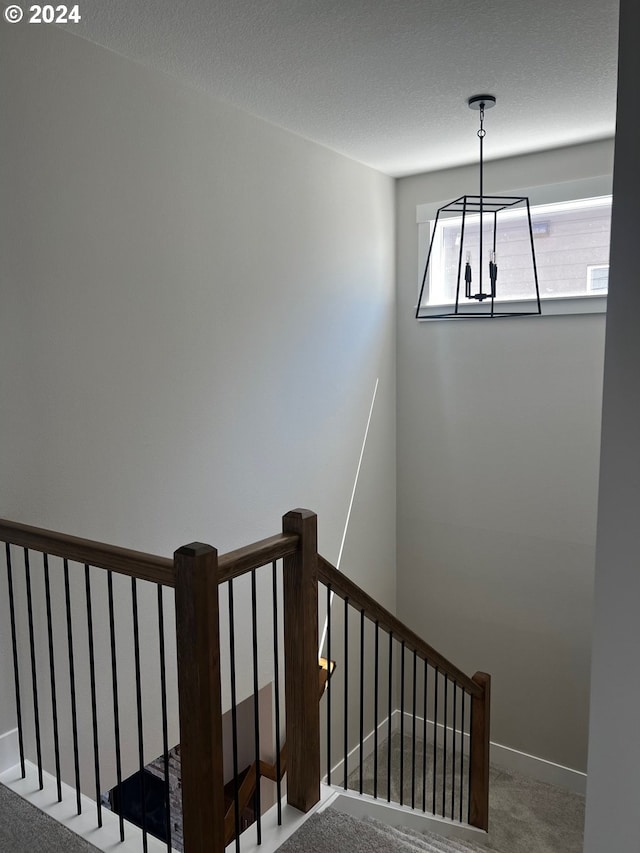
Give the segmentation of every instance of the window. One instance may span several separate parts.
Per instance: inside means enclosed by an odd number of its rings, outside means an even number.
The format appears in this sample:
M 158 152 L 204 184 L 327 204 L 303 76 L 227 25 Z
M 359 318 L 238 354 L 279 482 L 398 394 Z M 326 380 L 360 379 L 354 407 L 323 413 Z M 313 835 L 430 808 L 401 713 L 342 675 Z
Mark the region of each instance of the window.
M 531 213 L 538 281 L 544 313 L 561 313 L 548 310 L 552 302 L 598 301 L 602 304 L 608 288 L 608 268 L 612 198 L 608 195 L 599 197 L 531 206 Z M 499 242 L 496 259 L 499 271 L 497 303 L 523 303 L 532 296 L 531 244 L 525 208 L 499 214 Z M 429 269 L 430 279 L 426 284 L 422 306 L 426 314 L 431 307 L 440 309 L 455 302 L 461 235 L 461 216 L 455 215 L 438 221 Z M 477 260 L 480 244 L 480 222 L 478 216 L 466 218 L 464 244 L 465 255 Z M 421 277 L 436 217 L 423 224 L 422 244 Z M 487 230 L 483 243 L 488 245 L 490 225 L 487 216 L 482 228 Z M 465 302 L 463 280 L 459 299 Z M 581 310 L 565 305 L 563 310 Z
M 590 293 L 607 294 L 608 290 L 608 286 L 609 264 L 604 265 L 591 265 L 587 267 L 587 291 Z

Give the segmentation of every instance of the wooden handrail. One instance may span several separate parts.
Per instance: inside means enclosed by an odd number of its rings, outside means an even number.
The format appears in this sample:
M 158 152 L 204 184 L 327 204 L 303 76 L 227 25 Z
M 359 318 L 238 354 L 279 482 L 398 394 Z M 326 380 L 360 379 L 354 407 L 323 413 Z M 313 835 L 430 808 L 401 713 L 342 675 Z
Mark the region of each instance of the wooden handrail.
M 318 578 L 344 599 L 348 598 L 350 603 L 356 608 L 364 611 L 365 615 L 400 641 L 404 641 L 408 651 L 415 651 L 418 656 L 423 659 L 453 680 L 473 697 L 482 698 L 484 690 L 467 675 L 424 641 L 356 584 L 339 571 L 322 556 L 318 554 Z
M 252 570 L 295 553 L 298 546 L 299 538 L 297 534 L 281 533 L 220 556 L 218 562 L 218 584 L 232 579 Z
M 171 559 L 56 532 L 0 518 L 0 541 L 115 572 L 171 587 L 175 586 L 174 561 Z M 295 553 L 298 543 L 298 535 L 281 533 L 220 556 L 218 562 L 218 585 L 261 566 Z
M 175 586 L 174 560 L 123 548 L 26 525 L 0 518 L 0 541 L 86 564 L 171 587 Z

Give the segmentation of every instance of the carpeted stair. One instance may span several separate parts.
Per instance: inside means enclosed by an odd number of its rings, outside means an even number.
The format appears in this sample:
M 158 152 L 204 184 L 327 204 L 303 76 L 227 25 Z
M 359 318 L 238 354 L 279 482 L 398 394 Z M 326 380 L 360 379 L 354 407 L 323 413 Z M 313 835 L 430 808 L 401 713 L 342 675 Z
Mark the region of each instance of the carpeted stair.
M 314 815 L 279 849 L 279 853 L 369 853 L 487 853 L 486 849 L 470 842 L 448 839 L 432 834 L 423 834 L 404 828 L 393 828 L 370 818 L 360 819 L 328 807 L 324 812 Z
M 433 834 L 423 834 L 406 827 L 389 827 L 372 820 L 368 819 L 367 823 L 372 823 L 382 831 L 389 835 L 390 839 L 395 841 L 399 849 L 419 853 L 487 853 L 487 848 L 468 841 L 446 838 Z

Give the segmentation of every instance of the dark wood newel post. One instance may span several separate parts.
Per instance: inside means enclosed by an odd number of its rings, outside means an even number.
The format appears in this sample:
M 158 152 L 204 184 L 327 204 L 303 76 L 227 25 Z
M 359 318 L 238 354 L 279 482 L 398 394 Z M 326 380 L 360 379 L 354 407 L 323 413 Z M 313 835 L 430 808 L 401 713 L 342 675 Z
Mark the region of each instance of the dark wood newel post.
M 470 824 L 488 832 L 489 792 L 489 765 L 491 677 L 487 673 L 477 672 L 472 679 L 482 690 L 482 697 L 472 696 L 471 721 L 470 768 Z
M 318 688 L 318 617 L 317 518 L 314 512 L 303 509 L 289 511 L 283 518 L 283 532 L 297 534 L 300 538 L 298 549 L 295 554 L 284 558 L 284 628 L 287 779 L 287 799 L 289 804 L 304 812 L 308 811 L 320 800 L 320 730 Z
M 222 755 L 222 723 L 217 570 L 218 557 L 216 549 L 201 543 L 193 543 L 179 549 L 174 555 L 177 648 L 184 844 L 184 853 L 224 853 L 224 789 Z

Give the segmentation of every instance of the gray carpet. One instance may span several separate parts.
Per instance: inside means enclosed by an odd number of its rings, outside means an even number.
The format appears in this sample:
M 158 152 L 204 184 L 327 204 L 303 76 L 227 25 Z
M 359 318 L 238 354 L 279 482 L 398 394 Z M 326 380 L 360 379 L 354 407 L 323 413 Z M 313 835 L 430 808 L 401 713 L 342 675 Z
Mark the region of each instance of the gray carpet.
M 493 767 L 490 771 L 490 834 L 484 845 L 489 849 L 506 853 L 583 853 L 584 796 Z M 397 732 L 391 739 L 392 760 L 391 787 L 392 800 L 399 802 L 400 782 L 400 737 Z M 411 738 L 405 735 L 404 746 L 404 773 L 403 788 L 405 804 L 411 804 L 412 773 Z M 379 750 L 378 765 L 378 796 L 386 798 L 387 788 L 387 748 L 385 742 Z M 422 807 L 422 755 L 420 741 L 417 746 L 415 802 L 418 807 Z M 363 791 L 373 794 L 373 757 L 368 757 L 363 766 Z M 428 750 L 426 773 L 427 783 L 427 808 L 432 803 L 433 793 L 431 786 L 433 762 L 432 750 Z M 437 812 L 441 808 L 442 783 L 439 770 L 437 775 L 436 794 Z M 359 789 L 359 773 L 355 772 L 349 779 L 349 788 Z M 438 750 L 438 768 L 442 767 L 443 752 Z M 450 798 L 446 796 L 446 815 L 450 816 Z M 463 791 L 463 813 L 466 813 L 466 791 Z M 449 758 L 447 775 L 449 784 L 451 779 Z M 459 793 L 453 807 L 459 806 Z
M 504 853 L 582 853 L 584 821 L 585 797 L 567 790 L 543 783 L 492 766 L 490 773 L 490 838 L 486 846 Z
M 0 852 L 5 853 L 77 853 L 100 853 L 96 848 L 45 814 L 39 809 L 16 794 L 4 785 L 0 784 Z

